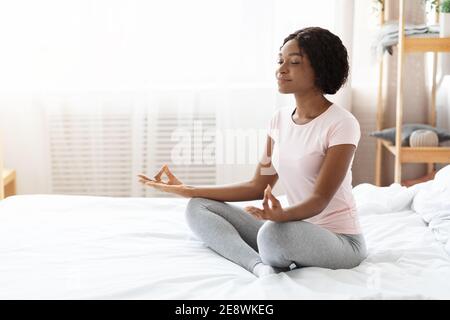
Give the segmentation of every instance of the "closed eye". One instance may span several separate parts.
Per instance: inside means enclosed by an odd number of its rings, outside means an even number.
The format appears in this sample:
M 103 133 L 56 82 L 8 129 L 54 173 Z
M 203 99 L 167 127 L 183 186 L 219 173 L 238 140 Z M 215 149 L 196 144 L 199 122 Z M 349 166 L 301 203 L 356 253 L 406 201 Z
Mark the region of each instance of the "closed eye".
M 301 64 L 298 62 L 291 62 L 291 64 Z M 281 64 L 284 62 L 280 60 L 276 63 Z

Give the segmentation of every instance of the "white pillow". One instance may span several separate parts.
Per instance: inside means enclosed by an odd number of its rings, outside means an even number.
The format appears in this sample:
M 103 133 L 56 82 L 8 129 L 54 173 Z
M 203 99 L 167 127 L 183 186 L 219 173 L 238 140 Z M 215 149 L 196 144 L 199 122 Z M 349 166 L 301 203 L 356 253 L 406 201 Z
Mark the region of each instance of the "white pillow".
M 433 180 L 427 182 L 424 188 L 421 188 L 414 197 L 412 205 L 412 209 L 422 215 L 428 223 L 434 215 L 448 211 L 450 215 L 450 165 L 448 165 L 437 172 Z
M 411 203 L 417 191 L 420 187 L 419 185 L 408 188 L 396 183 L 391 184 L 389 187 L 379 187 L 368 183 L 364 183 L 353 187 L 353 193 L 358 211 L 359 214 L 382 214 L 406 210 L 410 209 Z

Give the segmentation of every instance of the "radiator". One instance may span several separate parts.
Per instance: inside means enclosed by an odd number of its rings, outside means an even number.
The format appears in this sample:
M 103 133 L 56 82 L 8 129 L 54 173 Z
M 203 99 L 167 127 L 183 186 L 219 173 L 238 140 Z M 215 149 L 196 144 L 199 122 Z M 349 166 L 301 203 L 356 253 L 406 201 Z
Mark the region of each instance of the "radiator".
M 50 153 L 50 188 L 52 193 L 63 194 L 128 197 L 126 196 L 173 197 L 174 195 L 161 192 L 138 183 L 137 174 L 142 173 L 152 176 L 157 173 L 163 164 L 168 164 L 174 174 L 185 184 L 196 185 L 216 184 L 216 168 L 213 151 L 208 159 L 200 150 L 195 153 L 197 147 L 206 143 L 210 150 L 215 150 L 215 136 L 210 134 L 209 141 L 205 140 L 205 133 L 215 131 L 216 125 L 215 115 L 197 115 L 193 117 L 182 117 L 168 113 L 136 115 L 128 114 L 112 114 L 90 115 L 61 113 L 47 115 L 48 140 Z M 172 156 L 179 150 L 189 150 L 190 147 L 191 159 L 186 158 L 181 162 Z M 179 140 L 181 131 L 186 136 L 191 135 L 190 139 Z M 185 142 L 190 142 L 190 146 Z
M 144 158 L 145 156 L 143 171 L 151 178 L 159 171 L 164 164 L 168 164 L 169 168 L 176 176 L 182 182 L 189 185 L 212 185 L 216 184 L 217 172 L 217 167 L 215 162 L 215 141 L 216 119 L 215 115 L 201 114 L 191 117 L 180 117 L 174 114 L 161 114 L 156 117 L 149 117 L 147 123 L 147 138 Z M 162 197 L 169 197 L 173 195 L 150 188 L 146 188 L 146 195 Z M 213 150 L 213 152 L 205 152 L 206 149 Z M 168 180 L 164 176 L 162 180 Z

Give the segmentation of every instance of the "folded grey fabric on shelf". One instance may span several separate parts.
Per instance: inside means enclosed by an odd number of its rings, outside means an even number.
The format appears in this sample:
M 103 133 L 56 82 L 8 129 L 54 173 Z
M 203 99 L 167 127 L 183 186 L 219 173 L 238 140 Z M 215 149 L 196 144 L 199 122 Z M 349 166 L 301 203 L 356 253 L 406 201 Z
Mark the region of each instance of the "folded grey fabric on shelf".
M 372 49 L 377 57 L 382 56 L 386 51 L 392 55 L 393 51 L 392 47 L 398 43 L 398 39 L 399 31 L 398 21 L 389 21 L 383 24 L 374 41 L 372 47 Z M 418 35 L 428 36 L 432 36 L 439 32 L 439 25 L 432 25 L 420 24 L 416 25 L 412 24 L 405 24 L 405 36 Z

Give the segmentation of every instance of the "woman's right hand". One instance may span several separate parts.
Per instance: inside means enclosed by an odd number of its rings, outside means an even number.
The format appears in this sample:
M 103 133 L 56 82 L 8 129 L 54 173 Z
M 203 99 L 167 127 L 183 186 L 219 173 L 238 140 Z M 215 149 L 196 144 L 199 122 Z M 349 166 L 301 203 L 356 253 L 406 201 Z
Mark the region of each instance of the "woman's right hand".
M 158 190 L 165 192 L 176 194 L 185 197 L 192 197 L 192 192 L 194 188 L 190 186 L 185 185 L 172 173 L 166 164 L 165 164 L 160 170 L 154 177 L 154 179 L 151 179 L 146 176 L 141 174 L 137 176 L 141 179 L 138 181 L 147 185 L 153 187 Z M 161 177 L 164 173 L 167 176 L 168 180 L 167 182 L 162 181 Z

